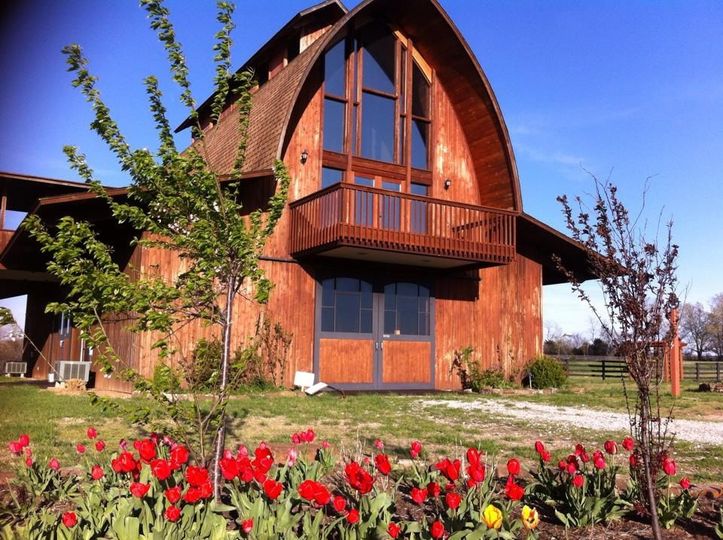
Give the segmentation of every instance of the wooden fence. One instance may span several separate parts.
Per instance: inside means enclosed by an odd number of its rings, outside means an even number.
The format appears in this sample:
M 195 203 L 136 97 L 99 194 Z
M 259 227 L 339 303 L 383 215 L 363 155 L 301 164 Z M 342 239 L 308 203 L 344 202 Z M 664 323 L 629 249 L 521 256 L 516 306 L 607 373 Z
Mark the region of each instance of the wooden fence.
M 619 378 L 622 374 L 627 372 L 627 368 L 624 359 L 614 356 L 581 356 L 559 355 L 549 355 L 562 363 L 570 376 L 585 376 L 605 379 L 614 378 Z
M 699 361 L 685 360 L 683 363 L 683 379 L 686 380 L 700 382 L 721 382 L 723 375 L 723 361 L 719 360 L 711 360 Z
M 614 378 L 618 378 L 627 371 L 625 362 L 622 358 L 613 356 L 581 356 L 559 355 L 548 355 L 562 363 L 570 376 L 582 376 L 600 378 L 604 380 Z M 683 363 L 683 380 L 699 382 L 721 382 L 723 375 L 723 361 L 719 360 L 693 361 L 686 359 Z

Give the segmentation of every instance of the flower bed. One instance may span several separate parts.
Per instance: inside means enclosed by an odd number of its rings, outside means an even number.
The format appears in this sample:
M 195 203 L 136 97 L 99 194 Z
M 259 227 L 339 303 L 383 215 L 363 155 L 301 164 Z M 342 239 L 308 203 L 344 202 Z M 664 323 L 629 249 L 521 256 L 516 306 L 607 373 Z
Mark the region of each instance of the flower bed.
M 540 512 L 555 517 L 567 527 L 576 528 L 615 520 L 631 510 L 637 493 L 634 480 L 626 490 L 619 491 L 618 443 L 607 440 L 603 449 L 589 453 L 578 443 L 574 452 L 556 461 L 540 440 L 534 444 L 540 463 L 526 483 L 521 479 L 522 467 L 516 458 L 508 459 L 503 476 L 496 476 L 497 466 L 477 448 L 468 448 L 464 456 L 429 459 L 420 441 L 410 443 L 408 460 L 394 460 L 377 440 L 370 452 L 338 457 L 325 441 L 317 444 L 313 429 L 293 434 L 289 451 L 280 458 L 264 442 L 251 450 L 242 445 L 234 452 L 228 449 L 220 463 L 222 498 L 213 502 L 212 474 L 194 462 L 185 447 L 157 434 L 111 450 L 92 427 L 87 429 L 87 440 L 75 445 L 80 464 L 64 469 L 55 457 L 41 460 L 34 454 L 27 434 L 9 443 L 9 450 L 18 457 L 18 474 L 0 514 L 6 537 L 37 538 L 212 538 L 337 538 L 341 539 L 386 538 L 433 539 L 536 538 L 540 528 Z M 664 474 L 660 509 L 664 526 L 671 526 L 677 518 L 693 515 L 697 503 L 689 491 L 690 481 L 683 478 L 675 492 L 670 487 L 677 468 L 673 460 L 664 456 L 659 465 Z M 635 478 L 639 464 L 634 442 L 629 437 L 620 444 L 627 454 L 622 460 Z

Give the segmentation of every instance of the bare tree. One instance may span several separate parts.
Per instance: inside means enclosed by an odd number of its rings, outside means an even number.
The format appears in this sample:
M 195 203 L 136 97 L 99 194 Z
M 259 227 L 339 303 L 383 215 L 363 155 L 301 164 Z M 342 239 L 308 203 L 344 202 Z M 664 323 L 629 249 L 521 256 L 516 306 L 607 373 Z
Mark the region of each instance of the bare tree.
M 719 360 L 723 357 L 723 293 L 719 293 L 712 298 L 711 305 L 711 310 L 709 314 L 707 329 L 709 336 L 709 347 L 716 355 Z
M 641 487 L 641 503 L 649 512 L 654 538 L 661 539 L 657 508 L 659 495 L 656 485 L 661 463 L 670 445 L 665 422 L 660 420 L 659 391 L 663 345 L 672 341 L 672 330 L 665 317 L 678 306 L 676 268 L 678 246 L 672 243 L 672 222 L 666 223 L 663 235 L 659 226 L 652 239 L 646 238 L 646 227 L 639 222 L 642 212 L 633 218 L 618 197 L 617 188 L 608 181 L 602 182 L 593 176 L 595 188 L 591 208 L 587 207 L 580 197 L 576 197 L 576 212 L 565 195 L 558 198 L 563 207 L 568 228 L 573 238 L 584 246 L 592 272 L 599 279 L 604 299 L 604 310 L 598 309 L 573 272 L 566 268 L 559 257 L 555 257 L 557 266 L 568 278 L 579 297 L 590 306 L 614 349 L 626 359 L 627 368 L 637 390 L 634 397 L 625 392 L 630 419 L 631 432 L 637 440 L 635 454 L 639 459 L 639 465 L 631 469 L 632 475 Z
M 708 349 L 710 342 L 710 334 L 711 326 L 710 315 L 701 303 L 685 303 L 681 308 L 680 331 L 681 335 L 687 342 L 689 348 L 695 351 L 698 360 L 701 360 L 704 352 Z

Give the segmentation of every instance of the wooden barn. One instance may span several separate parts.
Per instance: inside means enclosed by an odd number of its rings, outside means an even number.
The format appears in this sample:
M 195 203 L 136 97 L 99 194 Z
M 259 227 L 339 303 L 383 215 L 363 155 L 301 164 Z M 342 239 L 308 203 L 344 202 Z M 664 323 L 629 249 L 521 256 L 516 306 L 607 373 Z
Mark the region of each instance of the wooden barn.
M 472 345 L 483 367 L 497 366 L 512 376 L 542 351 L 542 286 L 565 281 L 551 260 L 554 253 L 584 279 L 590 277 L 581 246 L 523 211 L 520 181 L 507 128 L 490 84 L 461 34 L 436 0 L 365 0 L 350 12 L 337 0 L 328 0 L 297 14 L 240 68 L 254 68 L 259 84 L 253 95 L 249 146 L 242 180 L 249 205 L 259 204 L 274 189 L 272 168 L 275 158 L 285 161 L 292 179 L 289 203 L 263 257 L 264 268 L 275 285 L 267 313 L 292 335 L 285 380 L 290 384 L 296 371 L 313 371 L 317 380 L 350 390 L 459 389 L 459 377 L 452 369 L 453 351 Z M 1 232 L 0 277 L 2 296 L 29 292 L 27 331 L 51 364 L 60 361 L 85 361 L 92 368 L 92 351 L 84 351 L 69 320 L 44 316 L 43 307 L 61 292 L 48 278 L 37 245 L 23 233 Z M 36 190 L 36 199 L 23 207 L 49 221 L 68 214 L 89 219 L 116 248 L 117 255 L 130 272 L 158 272 L 171 278 L 179 272 L 178 261 L 165 252 L 127 246 L 135 231 L 114 227 L 102 202 L 76 184 L 60 183 L 67 188 L 61 195 Z M 237 138 L 236 110 L 233 105 L 224 110 L 217 126 L 205 126 L 209 161 L 216 173 L 231 173 Z M 129 334 L 119 327 L 112 329 L 115 344 L 129 364 L 150 376 L 157 361 L 149 337 Z M 237 347 L 254 331 L 257 309 L 239 299 L 234 339 Z M 35 377 L 47 377 L 49 366 L 27 347 L 28 371 Z M 116 378 L 96 376 L 94 387 L 124 391 L 129 386 Z M 3 175 L 3 205 L 21 192 L 9 183 L 14 175 Z M 191 348 L 199 332 L 189 329 L 182 343 Z M 210 111 L 210 97 L 200 109 L 202 119 Z

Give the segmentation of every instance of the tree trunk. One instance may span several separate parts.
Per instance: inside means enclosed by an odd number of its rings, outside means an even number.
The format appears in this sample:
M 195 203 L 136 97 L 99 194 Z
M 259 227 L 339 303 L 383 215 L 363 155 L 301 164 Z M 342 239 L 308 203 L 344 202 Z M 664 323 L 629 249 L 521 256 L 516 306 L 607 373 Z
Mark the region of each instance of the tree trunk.
M 217 399 L 221 400 L 219 424 L 217 429 L 215 449 L 213 463 L 213 477 L 214 499 L 220 500 L 221 494 L 221 482 L 220 461 L 223 455 L 225 446 L 226 416 L 225 412 L 226 407 L 228 376 L 231 353 L 231 333 L 233 322 L 233 306 L 235 295 L 235 277 L 230 277 L 227 284 L 226 304 L 223 325 L 222 341 L 221 378 Z
M 641 401 L 640 406 L 640 423 L 641 450 L 643 461 L 645 486 L 653 533 L 654 540 L 661 540 L 662 536 L 657 511 L 657 499 L 655 493 L 655 487 L 651 467 L 651 434 L 649 429 L 650 425 L 650 400 L 648 391 L 641 391 L 640 396 Z

